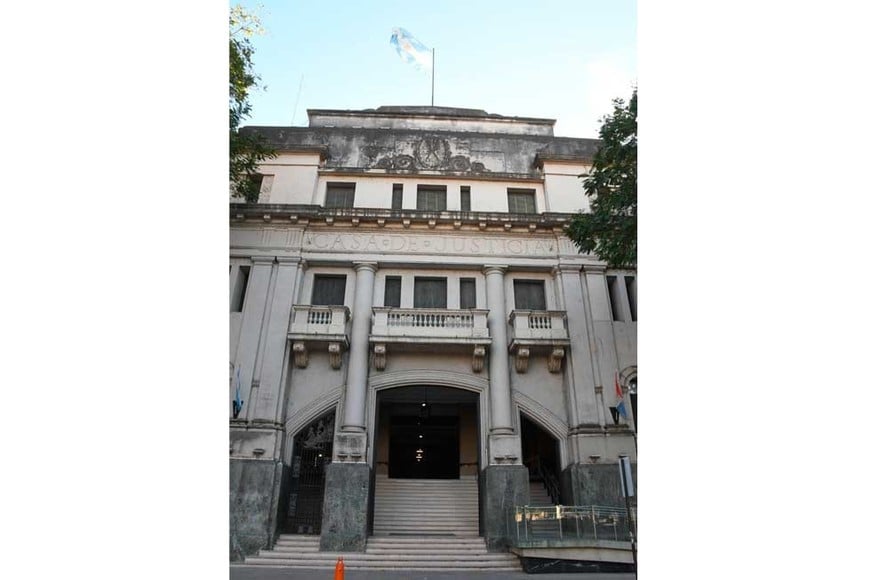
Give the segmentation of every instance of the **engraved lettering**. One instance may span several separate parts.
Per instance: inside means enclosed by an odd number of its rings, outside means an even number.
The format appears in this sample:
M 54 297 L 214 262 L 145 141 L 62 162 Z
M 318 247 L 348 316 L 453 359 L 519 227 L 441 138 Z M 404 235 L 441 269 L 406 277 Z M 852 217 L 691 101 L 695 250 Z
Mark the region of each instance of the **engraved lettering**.
M 523 243 L 519 240 L 509 240 L 506 245 L 509 252 L 516 254 L 523 254 Z
M 317 235 L 313 236 L 313 245 L 318 249 L 324 250 L 328 248 L 328 236 L 324 235 Z

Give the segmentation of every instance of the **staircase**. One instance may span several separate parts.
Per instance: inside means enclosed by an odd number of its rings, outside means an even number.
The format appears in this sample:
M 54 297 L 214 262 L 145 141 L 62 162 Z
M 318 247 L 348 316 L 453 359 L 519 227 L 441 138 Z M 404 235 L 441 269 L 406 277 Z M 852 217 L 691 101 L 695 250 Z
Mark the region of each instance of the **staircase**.
M 535 481 L 530 481 L 529 486 L 530 494 L 529 505 L 538 507 L 539 506 L 549 506 L 551 507 L 555 505 L 547 492 L 543 482 Z
M 390 479 L 378 476 L 376 483 L 373 532 L 375 536 L 409 535 L 478 536 L 478 487 L 476 478 L 441 480 Z
M 555 505 L 549 495 L 543 482 L 537 481 L 530 481 L 529 486 L 530 496 L 529 505 L 536 507 L 554 507 Z M 559 522 L 555 520 L 543 520 L 532 523 L 534 532 L 537 537 L 551 537 L 556 538 L 560 537 L 559 528 Z
M 478 519 L 478 489 L 476 478 L 452 480 L 415 480 L 378 477 L 376 483 L 374 514 L 374 535 L 368 538 L 365 553 L 318 552 L 320 536 L 281 535 L 272 550 L 261 551 L 258 556 L 246 558 L 245 565 L 299 568 L 333 569 L 339 556 L 343 558 L 346 570 L 396 570 L 466 572 L 522 571 L 519 559 L 511 553 L 488 553 L 484 538 L 479 536 Z
M 500 571 L 522 571 L 519 558 L 510 553 L 488 553 L 482 537 L 455 538 L 423 536 L 385 537 L 369 537 L 365 553 L 318 552 L 320 536 L 281 535 L 272 550 L 260 552 L 259 556 L 246 558 L 245 565 L 298 568 L 334 569 L 338 558 L 342 556 L 346 570 L 381 570 L 466 572 L 471 571 L 491 572 Z

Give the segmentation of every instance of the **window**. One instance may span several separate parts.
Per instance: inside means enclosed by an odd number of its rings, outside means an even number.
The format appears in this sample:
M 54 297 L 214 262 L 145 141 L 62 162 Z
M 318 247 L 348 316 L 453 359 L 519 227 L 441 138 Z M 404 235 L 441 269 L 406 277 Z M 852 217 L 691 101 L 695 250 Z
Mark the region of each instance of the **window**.
M 346 280 L 346 276 L 342 275 L 315 275 L 314 280 L 311 302 L 312 305 L 344 305 Z
M 437 278 L 415 277 L 414 282 L 414 308 L 447 308 L 447 278 Z
M 465 309 L 472 309 L 476 308 L 476 282 L 474 278 L 460 278 L 460 308 Z
M 630 313 L 632 321 L 637 321 L 636 285 L 635 277 L 626 275 L 624 279 L 629 303 Z
M 355 183 L 327 183 L 326 190 L 326 195 L 324 207 L 331 208 L 352 208 L 354 204 Z
M 607 280 L 608 292 L 610 301 L 612 317 L 613 321 L 624 321 L 625 319 L 623 311 L 621 306 L 619 294 L 618 280 L 618 276 L 607 276 Z
M 470 186 L 461 186 L 460 191 L 461 211 L 471 211 L 471 197 Z
M 395 210 L 401 210 L 403 205 L 403 184 L 394 184 L 393 186 L 391 208 Z
M 637 431 L 638 418 L 637 399 L 637 378 L 633 376 L 629 381 L 628 389 L 635 432 Z
M 446 210 L 446 186 L 426 186 L 422 185 L 417 187 L 417 209 L 427 211 L 441 211 Z
M 242 312 L 250 270 L 250 266 L 240 266 L 239 271 L 231 297 L 231 312 Z
M 514 213 L 536 213 L 535 198 L 535 191 L 523 189 L 508 189 L 508 200 L 509 212 Z
M 544 280 L 514 280 L 514 304 L 517 310 L 547 310 L 547 300 L 544 294 Z
M 401 301 L 401 277 L 397 276 L 387 276 L 385 282 L 384 307 L 400 307 Z
M 518 310 L 546 310 L 546 305 L 544 281 L 540 280 L 514 280 L 514 296 L 515 308 Z
M 259 192 L 261 191 L 264 178 L 264 175 L 260 174 L 253 174 L 250 178 L 255 192 Z

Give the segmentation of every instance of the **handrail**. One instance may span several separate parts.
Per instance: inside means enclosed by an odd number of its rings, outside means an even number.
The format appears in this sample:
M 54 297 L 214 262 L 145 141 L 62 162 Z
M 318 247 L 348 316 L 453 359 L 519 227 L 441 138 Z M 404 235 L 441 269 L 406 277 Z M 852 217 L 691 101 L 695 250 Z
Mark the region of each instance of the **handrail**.
M 560 486 L 558 480 L 551 470 L 541 461 L 540 457 L 535 457 L 530 464 L 530 473 L 534 474 L 542 479 L 548 495 L 555 504 L 559 504 L 561 500 Z
M 636 542 L 636 508 L 631 508 L 632 518 L 628 518 L 625 508 L 593 505 L 563 506 L 532 506 L 527 505 L 508 508 L 508 519 L 515 521 L 510 533 L 513 546 L 532 546 L 557 539 L 561 541 L 598 541 L 605 540 L 627 542 Z

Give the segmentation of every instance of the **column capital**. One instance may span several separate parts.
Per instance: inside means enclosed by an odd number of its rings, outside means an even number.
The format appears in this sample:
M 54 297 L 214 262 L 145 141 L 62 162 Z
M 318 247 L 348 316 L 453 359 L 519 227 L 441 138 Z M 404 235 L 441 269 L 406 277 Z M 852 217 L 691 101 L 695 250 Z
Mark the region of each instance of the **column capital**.
M 607 270 L 607 266 L 602 264 L 584 264 L 582 267 L 583 271 L 587 273 L 599 274 L 603 274 Z
M 272 264 L 276 258 L 273 256 L 251 256 L 250 259 L 253 263 L 258 264 Z
M 362 261 L 358 262 L 354 261 L 353 266 L 354 270 L 358 272 L 368 270 L 372 272 L 376 272 L 378 268 L 378 262 L 364 262 Z
M 483 269 L 483 273 L 488 276 L 488 275 L 497 273 L 503 275 L 507 271 L 508 267 L 507 265 L 501 265 L 495 264 L 497 265 L 484 265 Z
M 579 274 L 584 266 L 580 264 L 558 264 L 552 268 L 552 274 L 555 275 L 573 273 Z
M 298 256 L 277 256 L 276 259 L 279 265 L 297 265 L 301 266 L 304 262 L 302 258 Z

